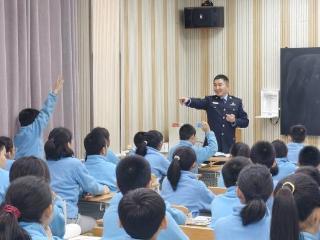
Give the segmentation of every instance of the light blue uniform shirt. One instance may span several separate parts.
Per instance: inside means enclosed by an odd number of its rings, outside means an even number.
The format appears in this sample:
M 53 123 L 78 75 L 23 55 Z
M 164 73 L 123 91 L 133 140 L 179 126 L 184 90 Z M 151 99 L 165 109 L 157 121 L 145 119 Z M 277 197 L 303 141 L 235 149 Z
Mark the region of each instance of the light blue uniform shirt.
M 153 148 L 149 147 L 147 147 L 147 153 L 144 157 L 149 163 L 150 164 L 152 173 L 159 179 L 167 175 L 167 171 L 170 164 L 170 162 L 157 150 Z
M 88 155 L 86 160 L 85 163 L 84 163 L 90 175 L 96 179 L 100 184 L 106 185 L 108 186 L 110 190 L 114 192 L 118 190 L 117 184 L 116 181 L 116 165 L 108 161 L 106 157 L 102 155 Z
M 279 181 L 288 176 L 294 173 L 297 167 L 296 166 L 294 163 L 290 162 L 289 161 L 287 158 L 276 158 L 277 166 L 278 164 L 279 171 L 277 175 L 273 176 L 273 179 Z
M 166 211 L 168 212 L 178 225 L 184 225 L 186 221 L 187 216 L 181 211 L 173 207 L 171 207 L 171 204 L 169 202 L 165 201 L 166 207 Z
M 197 159 L 197 163 L 200 164 L 206 161 L 216 153 L 218 149 L 217 141 L 215 135 L 213 131 L 211 131 L 205 134 L 208 142 L 208 145 L 204 147 L 201 147 L 193 145 L 190 141 L 186 140 L 180 140 L 180 142 L 169 150 L 168 156 L 168 160 L 172 162 L 173 156 L 173 154 L 178 147 L 182 147 L 183 146 L 188 147 L 192 147 L 192 148 L 195 152 Z
M 14 137 L 14 145 L 16 149 L 15 159 L 18 159 L 22 157 L 33 156 L 41 159 L 45 159 L 43 139 L 43 134 L 44 130 L 47 126 L 56 105 L 57 97 L 54 93 L 50 93 L 47 99 L 44 104 L 44 105 L 37 117 L 35 118 L 34 122 L 26 126 L 22 126 L 18 131 Z
M 14 162 L 14 160 L 8 159 L 7 158 L 6 163 L 5 169 L 8 171 L 10 171 L 11 167 Z
M 298 162 L 299 154 L 301 150 L 304 146 L 304 144 L 303 143 L 299 143 L 291 142 L 287 144 L 288 150 L 288 152 L 287 157 L 289 161 L 295 164 L 299 163 Z
M 116 165 L 118 164 L 119 160 L 119 158 L 109 149 L 108 148 L 106 155 L 107 161 L 108 161 Z
M 10 183 L 9 182 L 9 173 L 8 171 L 1 168 L 0 169 L 0 203 L 2 203 L 4 201 L 6 192 L 8 187 Z
M 40 223 L 20 222 L 19 221 L 19 225 L 31 236 L 32 240 L 47 240 L 49 239 L 46 233 L 44 228 Z M 53 236 L 52 239 L 55 240 L 62 240 L 62 239 L 56 236 Z
M 171 185 L 167 177 L 163 180 L 161 194 L 163 198 L 167 201 L 172 204 L 182 205 L 188 208 L 191 213 L 195 216 L 199 213 L 199 211 L 203 209 L 206 210 L 211 210 L 211 203 L 215 196 L 207 187 L 203 182 L 198 180 L 195 174 L 189 171 L 181 171 L 181 175 L 178 183 L 176 191 L 173 190 Z
M 299 240 L 317 240 L 317 235 L 314 235 L 310 233 L 306 232 L 300 232 Z
M 52 190 L 65 200 L 67 205 L 67 219 L 74 219 L 78 217 L 78 209 L 77 205 L 81 188 L 85 192 L 95 195 L 104 193 L 104 186 L 98 183 L 93 177 L 89 175 L 88 171 L 78 158 L 68 157 L 67 158 L 63 158 L 57 161 L 52 160 L 48 160 L 47 163 L 49 168 L 51 179 L 51 184 Z
M 123 228 L 119 227 L 118 206 L 120 201 L 122 197 L 122 193 L 117 193 L 110 202 L 110 206 L 106 210 L 104 214 L 103 221 L 104 225 L 103 236 L 102 240 L 110 240 L 108 239 L 116 240 L 120 240 L 130 238 Z M 167 210 L 166 215 L 168 225 L 166 230 L 161 230 L 158 236 L 157 240 L 184 240 L 188 238 L 183 232 Z
M 64 205 L 66 204 L 64 202 L 57 194 L 54 202 L 53 205 L 53 215 L 52 220 L 50 224 L 50 227 L 53 235 L 58 237 L 63 238 L 63 237 L 65 233 L 65 220 L 66 218 L 64 210 L 65 209 Z
M 224 194 L 218 195 L 214 199 L 211 204 L 211 211 L 212 215 L 211 222 L 211 228 L 214 228 L 217 221 L 218 220 L 222 218 L 233 214 L 233 208 L 240 205 L 240 201 L 236 193 L 236 186 L 232 186 L 228 188 L 227 187 L 227 191 Z
M 240 214 L 241 210 L 245 205 L 241 205 L 234 208 L 232 215 L 220 219 L 216 222 L 215 229 L 215 239 L 218 240 L 258 240 L 256 239 L 263 240 L 270 240 L 270 223 L 271 219 L 268 209 L 265 216 L 259 221 L 255 223 L 250 224 L 246 226 L 243 226 L 242 221 Z

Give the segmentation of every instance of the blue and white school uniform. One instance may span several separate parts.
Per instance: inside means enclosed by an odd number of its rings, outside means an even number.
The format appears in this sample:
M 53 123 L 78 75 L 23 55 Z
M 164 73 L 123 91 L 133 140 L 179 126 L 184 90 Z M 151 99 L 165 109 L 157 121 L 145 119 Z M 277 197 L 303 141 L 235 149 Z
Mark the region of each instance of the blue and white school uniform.
M 218 240 L 258 240 L 256 239 L 263 240 L 270 240 L 270 223 L 271 219 L 268 209 L 266 214 L 260 221 L 244 226 L 241 218 L 240 213 L 244 205 L 240 205 L 236 207 L 235 206 L 232 215 L 226 216 L 228 217 L 220 218 L 216 223 L 214 232 L 215 234 L 215 239 Z
M 32 240 L 48 240 L 49 238 L 44 228 L 40 223 L 31 222 L 19 222 L 19 225 L 30 235 Z M 53 235 L 52 240 L 61 240 L 63 239 L 56 236 L 54 236 Z
M 7 158 L 6 163 L 5 169 L 8 171 L 10 171 L 12 164 L 13 166 L 14 160 L 8 159 Z
M 217 221 L 222 218 L 233 214 L 233 208 L 239 205 L 240 205 L 240 201 L 236 193 L 236 186 L 230 186 L 232 187 L 227 188 L 227 190 L 224 194 L 218 195 L 214 199 L 211 204 L 211 211 L 212 215 L 211 222 L 211 227 L 214 228 Z
M 49 168 L 51 179 L 51 184 L 52 190 L 66 201 L 67 207 L 67 219 L 78 219 L 78 209 L 77 204 L 80 193 L 80 189 L 86 192 L 90 193 L 94 195 L 102 194 L 104 191 L 104 186 L 98 183 L 93 177 L 89 175 L 88 171 L 78 158 L 71 157 L 66 157 L 68 158 L 63 158 L 57 161 L 52 160 L 48 160 L 47 163 Z
M 52 220 L 50 224 L 50 228 L 52 232 L 53 235 L 61 238 L 62 240 L 65 233 L 66 218 L 65 211 L 66 207 L 65 206 L 65 202 L 57 194 L 53 204 L 53 215 Z
M 16 150 L 15 159 L 18 159 L 22 157 L 34 156 L 41 159 L 44 159 L 44 155 L 43 132 L 47 126 L 56 105 L 57 100 L 57 96 L 52 91 L 49 95 L 38 115 L 32 123 L 26 126 L 22 126 L 18 131 L 14 137 L 14 143 Z
M 118 190 L 116 180 L 116 165 L 108 161 L 104 155 L 88 155 L 86 159 L 85 163 L 84 163 L 90 175 L 96 179 L 100 184 L 106 185 L 109 187 L 110 191 L 114 192 Z
M 211 131 L 206 133 L 206 137 L 208 142 L 208 145 L 204 147 L 201 147 L 193 145 L 190 141 L 186 140 L 180 140 L 178 144 L 172 147 L 169 151 L 168 156 L 168 160 L 171 162 L 173 158 L 173 154 L 178 147 L 183 147 L 181 146 L 187 147 L 191 147 L 195 152 L 197 159 L 197 163 L 200 164 L 206 161 L 216 153 L 218 149 L 218 146 L 217 141 L 215 135 L 213 131 Z
M 198 215 L 199 211 L 203 209 L 204 210 L 211 210 L 211 203 L 215 196 L 207 187 L 203 182 L 198 180 L 195 174 L 189 171 L 181 171 L 181 175 L 178 183 L 176 191 L 173 190 L 171 185 L 167 177 L 164 180 L 162 184 L 161 194 L 163 198 L 171 204 L 183 205 L 188 208 L 191 213 L 195 216 Z
M 291 162 L 285 157 L 286 158 L 276 158 L 276 160 L 278 167 L 279 171 L 277 175 L 273 176 L 273 179 L 279 181 L 288 176 L 294 173 L 296 169 L 297 168 L 295 164 Z
M 304 146 L 304 144 L 303 143 L 299 143 L 291 142 L 287 144 L 288 152 L 287 157 L 289 161 L 295 164 L 299 163 L 298 162 L 299 154 L 301 150 Z
M 118 215 L 118 206 L 123 195 L 120 193 L 118 193 L 111 199 L 109 207 L 106 210 L 104 214 L 103 221 L 104 225 L 103 236 L 102 240 L 110 240 L 108 239 L 117 240 L 130 239 L 129 235 L 125 231 L 124 229 L 120 227 L 119 223 L 120 221 Z M 183 232 L 167 210 L 166 214 L 167 222 L 167 229 L 161 230 L 158 236 L 157 240 L 184 240 L 188 238 Z
M 111 149 L 108 149 L 106 153 L 106 157 L 107 161 L 116 165 L 118 164 L 120 159 L 115 155 Z
M 144 157 L 149 163 L 150 164 L 152 173 L 159 179 L 160 179 L 167 175 L 167 171 L 169 167 L 170 163 L 158 150 L 151 147 L 147 147 L 147 152 L 145 156 Z
M 181 211 L 179 209 L 171 207 L 171 204 L 167 201 L 165 201 L 166 206 L 166 210 L 172 217 L 178 225 L 184 225 L 186 221 L 187 216 Z
M 9 172 L 7 170 L 0 168 L 0 204 L 4 201 L 6 192 L 9 185 L 10 184 L 9 179 Z
M 318 240 L 317 235 L 314 235 L 310 233 L 306 232 L 300 232 L 299 239 L 300 240 Z

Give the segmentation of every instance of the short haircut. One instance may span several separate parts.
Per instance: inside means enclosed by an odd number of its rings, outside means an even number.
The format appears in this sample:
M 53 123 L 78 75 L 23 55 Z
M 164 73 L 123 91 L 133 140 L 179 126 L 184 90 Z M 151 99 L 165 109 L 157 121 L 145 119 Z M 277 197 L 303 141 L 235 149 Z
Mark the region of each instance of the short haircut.
M 299 154 L 298 162 L 300 166 L 311 166 L 318 167 L 318 166 L 320 163 L 320 153 L 317 147 L 311 146 L 306 146 L 302 148 Z
M 270 169 L 272 166 L 275 160 L 275 150 L 271 143 L 266 141 L 258 141 L 252 146 L 251 150 L 250 157 L 253 163 L 258 163 L 266 166 Z
M 129 191 L 134 189 L 139 188 L 147 187 L 151 179 L 151 170 L 150 165 L 147 160 L 143 157 L 138 155 L 132 155 L 126 157 L 119 162 L 116 169 L 116 174 L 117 184 L 122 194 L 126 194 Z
M 229 80 L 227 76 L 223 74 L 219 74 L 214 77 L 214 81 L 220 79 L 222 79 L 225 83 L 229 84 Z
M 9 152 L 13 150 L 13 143 L 12 139 L 6 136 L 0 136 L 0 142 L 3 142 L 5 146 L 6 150 L 6 152 Z
M 156 234 L 159 229 L 161 224 L 165 217 L 166 207 L 164 201 L 159 194 L 154 191 L 150 189 L 142 188 L 137 189 L 133 190 L 124 195 L 119 204 L 118 209 L 119 218 L 122 225 L 128 235 L 135 239 L 150 239 Z
M 304 167 L 299 167 L 296 171 L 295 173 L 298 174 L 304 174 L 309 176 L 314 180 L 316 181 L 319 186 L 320 186 L 320 173 L 318 169 L 312 166 L 302 166 Z
M 303 125 L 295 125 L 290 128 L 290 132 L 289 134 L 293 142 L 300 143 L 304 142 L 304 141 L 306 137 L 306 133 L 307 131 L 305 126 Z
M 181 126 L 179 130 L 179 134 L 180 140 L 189 140 L 192 136 L 196 135 L 196 130 L 192 125 L 188 124 L 185 124 Z
M 224 182 L 225 186 L 228 187 L 235 186 L 240 172 L 244 167 L 250 164 L 252 164 L 251 160 L 248 158 L 240 156 L 236 157 L 234 157 L 230 160 L 225 163 L 222 169 L 222 175 Z
M 234 157 L 238 156 L 242 156 L 245 157 L 250 158 L 250 147 L 246 144 L 241 142 L 237 142 L 233 144 L 232 145 L 230 149 L 230 154 Z
M 84 140 L 84 146 L 86 151 L 86 155 L 100 155 L 101 150 L 105 147 L 107 146 L 107 140 L 104 134 L 97 130 L 95 131 L 93 131 L 88 134 L 87 135 Z
M 39 110 L 31 108 L 27 108 L 20 111 L 19 116 L 18 115 L 19 121 L 21 126 L 27 126 L 33 123 L 35 119 L 38 115 L 40 112 Z
M 102 134 L 108 142 L 110 139 L 110 135 L 109 131 L 105 128 L 101 127 L 96 127 L 92 129 L 91 132 L 91 133 L 95 135 L 96 134 Z
M 287 157 L 288 149 L 286 144 L 281 140 L 274 140 L 272 143 L 273 146 L 275 150 L 276 156 L 276 158 L 283 158 Z

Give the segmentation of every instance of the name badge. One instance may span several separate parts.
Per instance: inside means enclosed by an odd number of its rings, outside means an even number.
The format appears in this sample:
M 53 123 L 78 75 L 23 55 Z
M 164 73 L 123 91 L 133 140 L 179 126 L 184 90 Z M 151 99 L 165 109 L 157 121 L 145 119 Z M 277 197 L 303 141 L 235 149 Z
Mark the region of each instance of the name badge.
M 231 106 L 235 106 L 237 105 L 233 102 L 229 105 Z
M 214 102 L 213 100 L 212 104 L 219 104 L 219 102 Z

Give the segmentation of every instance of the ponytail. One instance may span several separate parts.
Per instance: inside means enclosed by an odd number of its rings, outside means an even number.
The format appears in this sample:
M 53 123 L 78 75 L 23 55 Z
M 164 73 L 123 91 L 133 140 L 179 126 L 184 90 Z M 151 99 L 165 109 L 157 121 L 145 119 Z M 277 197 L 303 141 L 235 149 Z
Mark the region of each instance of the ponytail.
M 242 209 L 240 214 L 242 219 L 242 222 L 244 226 L 248 225 L 252 223 L 258 222 L 260 220 L 265 216 L 266 212 L 266 205 L 264 201 L 260 198 L 261 199 L 255 199 L 249 200 L 244 208 Z
M 163 136 L 162 133 L 156 130 L 151 130 L 142 135 L 144 136 L 144 140 L 137 144 L 136 154 L 143 156 L 145 156 L 147 153 L 147 147 L 150 147 L 156 149 L 160 146 L 163 140 Z
M 167 174 L 168 181 L 169 181 L 171 186 L 174 191 L 176 191 L 178 182 L 179 182 L 181 175 L 180 158 L 179 156 L 175 155 L 172 162 L 171 163 L 168 169 Z

